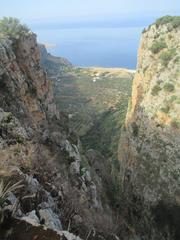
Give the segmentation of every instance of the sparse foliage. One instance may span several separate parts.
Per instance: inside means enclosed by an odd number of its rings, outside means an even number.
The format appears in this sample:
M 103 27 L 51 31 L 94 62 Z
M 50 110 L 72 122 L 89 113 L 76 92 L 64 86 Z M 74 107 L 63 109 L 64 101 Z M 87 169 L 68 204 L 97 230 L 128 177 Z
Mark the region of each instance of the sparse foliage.
M 158 94 L 161 89 L 162 88 L 158 85 L 155 85 L 152 89 L 151 94 L 154 96 L 158 95 Z
M 3 209 L 5 205 L 8 195 L 12 192 L 14 192 L 18 189 L 22 188 L 23 186 L 20 181 L 12 185 L 11 186 L 11 182 L 10 182 L 5 185 L 3 180 L 1 180 L 0 185 L 0 225 L 3 222 L 4 218 L 4 209 Z
M 176 28 L 180 26 L 180 16 L 171 16 L 167 15 L 167 16 L 162 17 L 158 19 L 157 19 L 156 23 L 155 23 L 157 27 L 158 27 L 165 24 L 170 23 L 172 24 L 173 28 Z
M 167 50 L 161 53 L 160 58 L 162 65 L 167 66 L 168 66 L 169 63 L 171 59 L 175 56 L 175 51 L 176 53 L 175 49 L 170 49 L 168 50 Z
M 166 83 L 163 88 L 164 88 L 165 91 L 169 92 L 173 92 L 175 88 L 173 84 L 171 83 Z
M 9 17 L 5 17 L 1 20 L 0 21 L 0 32 L 1 36 L 5 36 L 13 39 L 17 39 L 22 35 L 27 34 L 29 31 L 28 27 L 25 25 L 20 23 L 20 21 L 16 18 Z
M 156 54 L 162 50 L 163 49 L 167 47 L 167 46 L 166 42 L 162 39 L 158 41 L 155 41 L 152 45 L 150 49 L 152 53 Z

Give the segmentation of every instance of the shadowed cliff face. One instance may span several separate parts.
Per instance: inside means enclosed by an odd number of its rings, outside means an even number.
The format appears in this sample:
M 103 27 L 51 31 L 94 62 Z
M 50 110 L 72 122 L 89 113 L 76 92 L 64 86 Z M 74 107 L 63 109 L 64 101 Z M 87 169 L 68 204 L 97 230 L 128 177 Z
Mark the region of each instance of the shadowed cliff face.
M 82 156 L 80 142 L 76 135 L 69 131 L 68 126 L 68 119 L 63 113 L 59 114 L 54 103 L 52 84 L 40 66 L 40 53 L 35 34 L 29 32 L 16 39 L 0 36 L 0 177 L 6 183 L 10 181 L 13 183 L 20 181 L 23 183 L 24 187 L 16 193 L 9 193 L 6 205 L 0 205 L 0 213 L 5 216 L 4 224 L 0 223 L 0 238 L 6 239 L 5 236 L 7 232 L 14 233 L 13 239 L 21 239 L 27 234 L 27 238 L 49 239 L 52 231 L 52 239 L 80 239 L 70 234 L 61 232 L 67 229 L 75 234 L 85 238 L 89 235 L 93 239 L 104 239 L 108 236 L 113 239 L 112 234 L 114 234 L 114 221 L 111 209 L 109 208 L 102 180 L 101 172 L 96 173 L 93 163 L 89 169 L 84 167 L 83 161 L 87 161 L 86 156 Z M 15 203 L 18 203 L 16 212 L 14 217 L 20 219 L 13 221 L 9 216 Z M 46 227 L 52 229 L 46 231 Z M 22 233 L 20 231 L 22 225 Z M 24 220 L 29 223 L 24 223 Z
M 138 229 L 142 231 L 148 239 L 179 239 L 179 223 L 173 209 L 180 211 L 180 184 L 180 103 L 179 99 L 180 87 L 179 83 L 180 77 L 179 67 L 180 47 L 179 39 L 180 37 L 180 30 L 179 26 L 174 28 L 170 23 L 159 26 L 155 24 L 151 26 L 143 33 L 139 50 L 137 69 L 133 83 L 132 98 L 126 118 L 126 123 L 121 138 L 119 148 L 119 158 L 121 166 L 121 178 L 126 197 L 130 199 L 128 204 L 133 208 L 133 195 L 139 198 L 139 209 L 137 203 L 134 204 L 134 208 L 139 211 L 140 215 L 139 221 L 134 214 L 134 223 Z M 157 220 L 160 229 L 156 231 L 152 219 Z M 162 211 L 166 216 L 164 219 L 161 215 Z M 156 210 L 151 214 L 151 208 Z M 144 225 L 144 230 L 141 229 Z

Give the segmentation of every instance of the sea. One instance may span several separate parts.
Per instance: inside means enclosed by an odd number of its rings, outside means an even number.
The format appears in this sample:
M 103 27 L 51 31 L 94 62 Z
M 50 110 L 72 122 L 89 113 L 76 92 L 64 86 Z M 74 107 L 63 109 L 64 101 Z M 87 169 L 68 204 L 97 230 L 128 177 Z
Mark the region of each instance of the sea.
M 59 56 L 67 58 L 74 66 L 85 67 L 121 67 L 131 69 L 135 69 L 137 62 L 137 53 L 139 45 L 141 34 L 143 27 L 120 27 L 108 28 L 104 27 L 104 28 L 75 28 L 47 29 L 33 29 L 37 34 L 38 38 L 38 42 L 46 44 L 48 52 L 55 56 Z

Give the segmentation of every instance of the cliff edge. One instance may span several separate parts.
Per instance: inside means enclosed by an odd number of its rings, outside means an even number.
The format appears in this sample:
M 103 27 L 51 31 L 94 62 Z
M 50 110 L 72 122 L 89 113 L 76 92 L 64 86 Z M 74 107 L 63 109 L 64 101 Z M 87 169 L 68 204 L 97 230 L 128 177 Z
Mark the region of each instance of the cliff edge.
M 68 119 L 64 114 L 57 111 L 54 101 L 53 86 L 52 81 L 47 77 L 47 73 L 41 68 L 40 50 L 36 39 L 36 35 L 29 30 L 26 26 L 20 24 L 18 20 L 13 18 L 4 18 L 0 23 L 0 177 L 1 181 L 0 186 L 0 239 L 8 239 L 13 236 L 13 239 L 66 239 L 68 240 L 73 239 L 80 240 L 80 237 L 85 238 L 98 239 L 101 235 L 101 239 L 105 239 L 107 235 L 111 236 L 113 232 L 106 228 L 109 220 L 111 211 L 103 200 L 104 192 L 101 176 L 96 173 L 92 166 L 88 169 L 83 166 L 87 159 L 81 152 L 81 145 L 79 139 L 68 129 Z
M 123 186 L 124 195 L 127 200 L 127 205 L 131 208 L 134 222 L 137 228 L 147 239 L 179 239 L 180 235 L 179 231 L 180 227 L 177 220 L 180 216 L 180 123 L 180 43 L 180 21 L 179 17 L 171 17 L 167 16 L 160 19 L 143 32 L 138 54 L 138 64 L 136 73 L 133 81 L 132 96 L 127 115 L 124 129 L 121 138 L 119 148 L 119 158 L 121 166 L 121 178 Z

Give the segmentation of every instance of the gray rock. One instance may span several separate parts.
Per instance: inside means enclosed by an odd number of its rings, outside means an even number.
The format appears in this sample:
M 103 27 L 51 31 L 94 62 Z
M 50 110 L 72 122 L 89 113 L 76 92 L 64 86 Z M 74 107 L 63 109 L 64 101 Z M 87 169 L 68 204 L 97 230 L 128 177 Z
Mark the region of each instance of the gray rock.
M 84 175 L 86 183 L 87 182 L 91 182 L 92 180 L 90 171 L 86 170 Z
M 41 209 L 39 212 L 41 220 L 44 220 L 45 221 L 44 225 L 48 228 L 59 231 L 62 230 L 62 226 L 58 216 L 49 208 L 47 209 Z
M 101 206 L 97 198 L 97 192 L 96 185 L 92 182 L 90 186 L 90 191 L 91 201 L 94 208 L 100 208 Z
M 76 236 L 71 233 L 67 231 L 62 231 L 63 235 L 65 236 L 67 240 L 82 240 L 80 237 Z
M 21 125 L 21 124 L 17 118 L 10 112 L 5 112 L 1 107 L 0 109 L 0 126 L 2 130 L 2 136 L 3 138 L 8 140 L 9 139 L 14 140 L 18 142 L 21 142 L 27 139 L 28 139 L 28 135 L 26 131 Z M 3 141 L 1 140 L 0 140 L 1 143 Z
M 34 176 L 30 176 L 26 174 L 25 177 L 25 181 L 27 182 L 29 190 L 34 193 L 36 193 L 39 189 L 39 183 L 37 179 L 35 178 L 32 177 Z
M 10 191 L 7 198 L 7 202 L 8 200 L 11 205 L 15 204 L 18 200 L 15 195 L 11 192 Z
M 33 225 L 37 225 L 40 224 L 40 221 L 36 214 L 35 210 L 32 211 L 26 214 L 27 215 L 21 218 L 21 219 Z
M 71 163 L 70 166 L 70 173 L 73 175 L 78 174 L 80 171 L 80 166 L 79 162 L 75 161 Z

